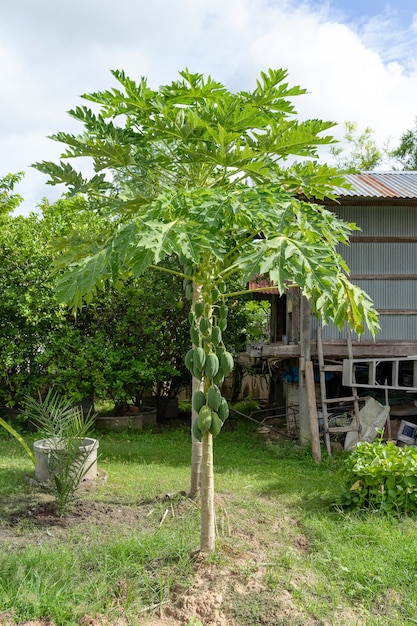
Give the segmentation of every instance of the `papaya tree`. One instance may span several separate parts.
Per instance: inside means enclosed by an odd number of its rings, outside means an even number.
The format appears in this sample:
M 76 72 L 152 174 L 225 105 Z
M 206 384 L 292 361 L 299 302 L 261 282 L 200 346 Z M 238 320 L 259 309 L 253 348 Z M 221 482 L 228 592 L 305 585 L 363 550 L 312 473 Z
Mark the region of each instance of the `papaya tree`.
M 56 285 L 59 299 L 77 310 L 110 284 L 120 286 L 127 279 L 144 275 L 151 268 L 167 271 L 161 264 L 166 257 L 177 257 L 179 270 L 171 270 L 183 279 L 185 295 L 190 301 L 189 319 L 191 347 L 184 359 L 194 378 L 192 431 L 194 439 L 192 467 L 201 467 L 201 477 L 195 472 L 191 492 L 199 483 L 201 494 L 201 550 L 208 551 L 214 548 L 214 495 L 212 439 L 219 434 L 229 410 L 221 392 L 222 380 L 233 369 L 233 361 L 224 344 L 223 335 L 227 325 L 228 299 L 246 291 L 246 283 L 255 275 L 268 276 L 280 293 L 297 285 L 310 300 L 316 314 L 341 326 L 346 320 L 360 333 L 366 323 L 375 333 L 378 318 L 367 295 L 349 281 L 347 267 L 335 247 L 347 242 L 352 228 L 312 200 L 332 196 L 333 187 L 344 183 L 336 170 L 316 161 L 318 146 L 334 141 L 327 133 L 334 123 L 317 120 L 298 121 L 291 99 L 306 92 L 301 88 L 288 86 L 286 70 L 271 70 L 261 74 L 253 91 L 232 92 L 214 79 L 185 70 L 171 83 L 152 90 L 145 78 L 135 83 L 121 71 L 112 72 L 119 87 L 83 96 L 93 105 L 77 107 L 69 113 L 84 126 L 80 135 L 59 132 L 51 138 L 67 146 L 59 163 L 44 162 L 34 165 L 49 176 L 49 184 L 65 183 L 69 194 L 83 193 L 101 207 L 115 227 L 106 241 L 68 243 L 67 253 L 62 257 L 65 269 Z M 92 160 L 94 173 L 90 178 L 75 170 L 70 160 L 82 157 Z M 226 287 L 230 279 L 239 280 L 242 287 L 230 293 Z

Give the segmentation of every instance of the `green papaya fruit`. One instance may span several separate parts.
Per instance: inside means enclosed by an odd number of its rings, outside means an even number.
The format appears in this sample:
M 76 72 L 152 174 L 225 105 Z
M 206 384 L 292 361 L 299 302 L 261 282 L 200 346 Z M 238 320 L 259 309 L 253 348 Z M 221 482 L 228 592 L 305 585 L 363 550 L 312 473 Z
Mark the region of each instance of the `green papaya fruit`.
M 213 383 L 220 387 L 223 384 L 224 380 L 224 376 L 222 371 L 220 367 L 217 373 L 213 378 Z
M 205 405 L 200 409 L 197 421 L 199 429 L 203 434 L 209 430 L 211 426 L 212 416 L 212 412 L 210 408 L 206 405 Z
M 188 317 L 190 325 L 191 326 L 195 326 L 196 320 L 196 316 L 194 312 L 194 311 L 191 310 L 189 313 Z
M 200 381 L 203 379 L 203 375 L 202 370 L 197 367 L 194 364 L 191 372 L 193 377 Z
M 225 377 L 233 370 L 234 364 L 233 356 L 227 351 L 226 351 L 221 354 L 219 359 L 220 361 L 220 365 L 222 372 Z
M 206 404 L 206 399 L 203 391 L 199 390 L 194 394 L 193 399 L 193 406 L 194 410 L 198 413 L 202 407 Z
M 200 347 L 197 347 L 193 349 L 193 361 L 194 365 L 197 369 L 202 370 L 204 366 L 206 358 L 206 355 L 204 349 Z
M 194 306 L 194 309 L 196 317 L 198 318 L 202 315 L 204 308 L 204 303 L 202 302 L 196 302 Z
M 208 389 L 207 396 L 207 402 L 209 406 L 213 411 L 217 411 L 221 403 L 222 399 L 221 393 L 220 392 L 218 388 L 214 386 L 212 386 Z
M 224 422 L 227 418 L 229 415 L 229 409 L 228 404 L 225 398 L 222 398 L 222 400 L 218 408 L 217 413 L 221 421 Z
M 210 320 L 206 317 L 201 317 L 199 326 L 200 328 L 201 333 L 204 335 L 208 334 L 209 331 L 211 326 Z
M 220 318 L 218 322 L 218 325 L 222 332 L 226 330 L 227 326 L 227 319 L 225 318 Z
M 192 342 L 195 346 L 199 346 L 200 342 L 200 336 L 198 331 L 195 326 L 190 326 L 190 337 Z
M 198 421 L 197 419 L 193 422 L 192 427 L 192 433 L 195 438 L 199 441 L 201 442 L 203 435 L 198 425 Z
M 222 340 L 222 334 L 221 329 L 217 326 L 213 326 L 211 334 L 211 339 L 213 344 L 217 347 L 220 343 Z
M 216 303 L 220 296 L 220 291 L 216 288 L 214 288 L 211 292 L 211 297 L 212 303 Z
M 194 349 L 190 349 L 187 353 L 184 360 L 185 365 L 190 372 L 192 373 L 193 367 L 193 363 Z
M 209 430 L 210 433 L 215 437 L 219 434 L 223 425 L 223 423 L 216 412 L 212 411 L 212 419 L 211 426 Z
M 228 306 L 224 304 L 221 304 L 219 308 L 219 315 L 221 319 L 225 319 L 227 317 L 228 311 Z
M 211 352 L 206 355 L 204 367 L 204 371 L 205 375 L 209 378 L 213 378 L 217 373 L 219 369 L 219 360 L 216 354 Z

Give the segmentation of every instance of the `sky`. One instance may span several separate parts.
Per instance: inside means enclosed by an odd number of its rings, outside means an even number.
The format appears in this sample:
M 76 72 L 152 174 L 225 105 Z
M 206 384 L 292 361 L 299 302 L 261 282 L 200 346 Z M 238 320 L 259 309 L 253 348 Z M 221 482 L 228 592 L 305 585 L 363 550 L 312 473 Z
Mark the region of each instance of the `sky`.
M 294 103 L 301 119 L 318 118 L 338 123 L 332 134 L 343 139 L 343 123 L 349 121 L 356 122 L 359 130 L 372 128 L 376 142 L 394 147 L 407 129 L 413 128 L 417 112 L 417 6 L 414 0 L 77 0 L 4 0 L 0 12 L 0 176 L 24 170 L 25 178 L 15 190 L 25 198 L 19 212 L 26 214 L 35 209 L 43 197 L 54 201 L 63 190 L 46 185 L 46 177 L 31 167 L 32 163 L 44 160 L 58 161 L 63 147 L 47 137 L 59 131 L 79 133 L 83 128 L 67 114 L 68 110 L 82 104 L 81 94 L 110 88 L 116 85 L 110 69 L 123 69 L 132 80 L 145 76 L 153 88 L 175 80 L 182 69 L 209 74 L 232 90 L 253 89 L 260 72 L 272 68 L 287 68 L 289 84 L 307 88 L 307 95 L 297 97 Z

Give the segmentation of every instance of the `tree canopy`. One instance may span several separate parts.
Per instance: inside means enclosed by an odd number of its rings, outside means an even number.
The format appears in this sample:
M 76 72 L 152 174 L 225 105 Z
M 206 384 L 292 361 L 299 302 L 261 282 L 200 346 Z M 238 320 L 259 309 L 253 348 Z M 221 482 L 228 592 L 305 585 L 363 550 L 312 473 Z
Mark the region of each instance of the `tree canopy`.
M 392 151 L 391 155 L 400 162 L 404 170 L 417 170 L 417 117 L 415 121 L 414 129 L 409 129 L 402 135 L 399 146 Z
M 330 152 L 338 169 L 351 173 L 370 171 L 374 169 L 381 164 L 387 152 L 387 150 L 378 146 L 373 136 L 374 132 L 370 127 L 366 127 L 362 133 L 358 131 L 357 123 L 348 121 L 344 125 L 345 130 L 343 139 L 344 147 L 340 145 L 330 147 Z
M 50 184 L 64 183 L 71 194 L 84 193 L 108 215 L 115 227 L 107 241 L 70 246 L 70 255 L 62 258 L 69 268 L 59 283 L 59 297 L 77 309 L 109 281 L 116 285 L 130 276 L 138 276 L 170 254 L 179 255 L 185 280 L 192 279 L 195 271 L 185 272 L 187 267 L 212 266 L 214 283 L 219 284 L 232 275 L 239 275 L 243 284 L 255 274 L 269 275 L 281 293 L 292 284 L 299 285 L 312 301 L 315 311 L 327 321 L 332 318 L 340 325 L 346 319 L 361 333 L 364 321 L 375 331 L 376 318 L 367 296 L 347 280 L 348 269 L 334 248 L 339 242 L 347 243 L 351 227 L 309 200 L 333 196 L 333 186 L 344 183 L 337 170 L 317 163 L 317 146 L 334 142 L 326 133 L 335 124 L 318 120 L 298 121 L 291 99 L 306 92 L 301 87 L 288 87 L 286 70 L 271 70 L 261 75 L 254 90 L 232 93 L 215 80 L 184 70 L 177 81 L 153 91 L 143 77 L 137 84 L 121 71 L 112 72 L 121 87 L 83 96 L 96 108 L 78 107 L 69 113 L 85 127 L 81 135 L 58 132 L 53 139 L 67 145 L 61 163 L 42 162 L 35 166 L 49 175 Z M 88 180 L 68 162 L 79 157 L 92 158 L 95 174 Z

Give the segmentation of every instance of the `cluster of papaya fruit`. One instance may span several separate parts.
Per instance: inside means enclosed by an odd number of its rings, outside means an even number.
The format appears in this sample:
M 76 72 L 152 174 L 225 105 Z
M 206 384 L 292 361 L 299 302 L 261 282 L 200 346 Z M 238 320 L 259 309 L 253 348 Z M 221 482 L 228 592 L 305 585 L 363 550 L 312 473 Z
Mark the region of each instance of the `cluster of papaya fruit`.
M 202 391 L 195 392 L 193 399 L 193 408 L 198 412 L 198 418 L 194 421 L 192 430 L 194 437 L 200 441 L 206 432 L 210 432 L 214 437 L 218 435 L 223 425 L 229 414 L 229 410 L 227 400 L 223 398 L 217 386 L 213 385 L 209 387 L 207 394 Z
M 222 396 L 219 389 L 225 378 L 233 369 L 234 363 L 232 355 L 226 350 L 222 338 L 222 332 L 227 328 L 227 316 L 228 310 L 225 304 L 217 305 L 218 315 L 212 316 L 212 306 L 198 301 L 190 313 L 190 335 L 194 347 L 188 352 L 185 358 L 185 364 L 194 377 L 200 380 L 204 380 L 204 388 L 206 392 L 200 391 L 195 394 L 193 400 L 193 407 L 198 413 L 198 418 L 193 425 L 193 434 L 200 441 L 205 432 L 209 431 L 213 436 L 217 435 L 229 413 L 227 401 Z

